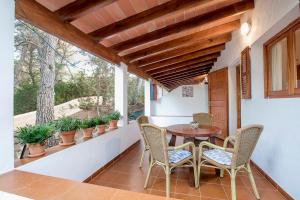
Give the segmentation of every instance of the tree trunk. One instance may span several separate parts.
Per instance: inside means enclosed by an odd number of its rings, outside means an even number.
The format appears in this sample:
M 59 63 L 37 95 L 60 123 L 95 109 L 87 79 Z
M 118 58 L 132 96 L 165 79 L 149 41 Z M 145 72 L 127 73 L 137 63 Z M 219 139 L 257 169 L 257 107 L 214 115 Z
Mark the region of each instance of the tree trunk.
M 44 38 L 46 40 L 41 42 L 42 44 L 39 50 L 40 73 L 41 78 L 40 83 L 37 99 L 36 124 L 42 124 L 47 123 L 54 120 L 54 94 L 55 72 L 55 51 L 51 48 L 56 48 L 57 43 L 57 39 L 52 36 L 47 34 Z

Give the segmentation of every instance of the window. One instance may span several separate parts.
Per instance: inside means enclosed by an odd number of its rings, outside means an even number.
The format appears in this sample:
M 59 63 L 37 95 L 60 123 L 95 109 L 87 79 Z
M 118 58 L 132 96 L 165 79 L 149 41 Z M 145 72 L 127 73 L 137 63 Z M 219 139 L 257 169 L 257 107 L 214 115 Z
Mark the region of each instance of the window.
M 292 97 L 300 97 L 300 17 L 264 44 L 265 73 L 265 97 L 273 98 Z

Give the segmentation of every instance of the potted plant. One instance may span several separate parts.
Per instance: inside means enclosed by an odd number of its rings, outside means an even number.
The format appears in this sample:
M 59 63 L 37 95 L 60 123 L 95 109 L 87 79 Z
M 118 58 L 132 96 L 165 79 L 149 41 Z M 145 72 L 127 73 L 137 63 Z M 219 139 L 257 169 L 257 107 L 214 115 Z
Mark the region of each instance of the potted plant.
M 121 118 L 121 116 L 119 111 L 115 111 L 111 113 L 107 116 L 107 118 L 109 122 L 109 129 L 112 129 L 110 130 L 118 128 L 117 124 L 119 119 Z
M 63 117 L 65 118 L 61 118 L 53 123 L 56 129 L 56 130 L 60 132 L 60 136 L 62 140 L 62 142 L 60 142 L 60 145 L 65 146 L 71 145 L 75 144 L 75 136 L 76 132 L 79 128 L 80 122 L 78 119 L 74 119 L 69 117 Z
M 53 133 L 53 129 L 51 126 L 47 125 L 38 125 L 34 126 L 28 125 L 26 127 L 18 128 L 17 132 L 16 130 L 17 136 L 16 136 L 22 144 L 27 144 L 29 149 L 29 153 L 28 157 L 36 157 L 41 156 L 45 154 L 44 143 L 51 135 Z
M 101 135 L 101 134 L 105 133 L 105 126 L 107 123 L 107 119 L 102 117 L 97 117 L 93 119 L 95 120 L 94 121 L 96 125 L 97 131 L 97 135 Z
M 93 119 L 85 119 L 83 120 L 82 120 L 79 126 L 83 131 L 83 137 L 86 138 L 90 138 L 94 135 L 92 135 L 94 129 L 96 125 L 95 120 Z

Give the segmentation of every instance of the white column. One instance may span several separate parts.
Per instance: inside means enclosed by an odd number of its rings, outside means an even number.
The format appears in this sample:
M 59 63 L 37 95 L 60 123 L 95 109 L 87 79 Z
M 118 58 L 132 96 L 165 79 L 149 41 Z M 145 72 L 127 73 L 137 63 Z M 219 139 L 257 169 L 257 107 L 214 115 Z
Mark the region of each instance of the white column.
M 128 122 L 128 95 L 127 91 L 128 87 L 128 76 L 127 71 L 128 73 L 127 66 L 127 65 L 123 63 L 120 63 L 122 64 L 118 67 L 115 67 L 115 110 L 118 110 L 121 114 L 123 116 L 122 120 L 120 120 L 123 126 L 127 126 Z
M 0 101 L 0 125 L 1 129 L 0 150 L 0 174 L 8 171 L 14 169 L 14 153 L 13 130 L 13 99 L 14 77 L 14 64 L 13 60 L 14 50 L 14 22 L 15 8 L 14 10 L 15 1 L 5 0 L 0 0 L 0 14 L 1 12 L 0 25 L 1 29 L 0 34 L 0 66 L 1 70 L 0 87 L 1 96 Z
M 146 116 L 150 117 L 152 112 L 151 111 L 151 107 L 150 92 L 150 81 L 145 80 L 144 85 L 144 108 L 145 116 Z

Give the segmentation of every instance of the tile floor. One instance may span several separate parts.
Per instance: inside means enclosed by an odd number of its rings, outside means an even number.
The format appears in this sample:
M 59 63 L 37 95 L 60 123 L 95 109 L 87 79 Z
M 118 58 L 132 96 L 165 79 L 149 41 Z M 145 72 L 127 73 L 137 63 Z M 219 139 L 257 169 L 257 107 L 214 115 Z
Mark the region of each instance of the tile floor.
M 155 167 L 151 175 L 148 188 L 144 189 L 143 187 L 148 167 L 148 160 L 146 159 L 142 168 L 139 168 L 139 161 L 141 153 L 141 145 L 137 145 L 135 148 L 119 159 L 97 176 L 90 181 L 91 184 L 106 186 L 121 189 L 163 196 L 165 195 L 165 178 L 164 171 L 159 167 Z M 202 168 L 203 173 L 201 176 L 200 188 L 196 189 L 190 186 L 188 182 L 189 169 L 179 168 L 171 175 L 171 196 L 179 199 L 198 200 L 206 200 L 231 199 L 230 188 L 230 179 L 227 175 L 223 178 L 216 177 L 214 170 Z M 270 182 L 261 175 L 258 171 L 253 169 L 253 171 L 258 189 L 261 196 L 261 200 L 284 200 L 285 198 L 272 186 Z M 248 173 L 242 172 L 238 173 L 236 181 L 237 185 L 237 200 L 255 200 L 247 174 Z

